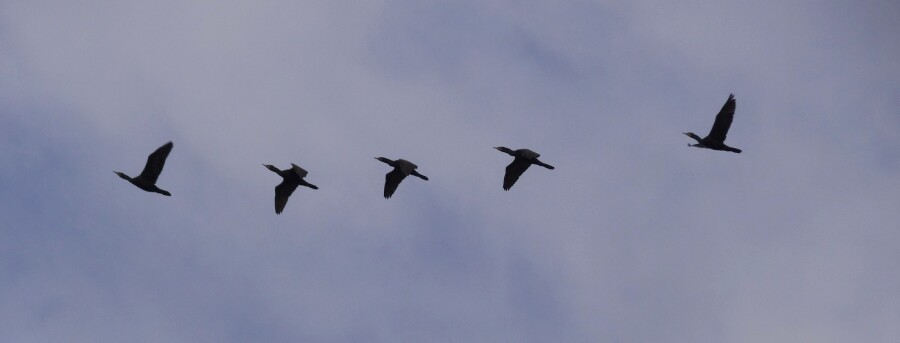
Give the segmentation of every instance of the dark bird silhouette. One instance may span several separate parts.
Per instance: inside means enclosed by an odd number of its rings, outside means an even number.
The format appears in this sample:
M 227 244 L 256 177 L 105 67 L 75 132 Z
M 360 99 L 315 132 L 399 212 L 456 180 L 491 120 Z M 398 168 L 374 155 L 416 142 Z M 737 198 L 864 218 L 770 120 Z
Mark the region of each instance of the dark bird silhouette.
M 403 159 L 391 160 L 384 157 L 375 158 L 395 168 L 392 171 L 386 174 L 386 178 L 384 188 L 384 196 L 386 199 L 391 198 L 401 181 L 409 175 L 413 175 L 427 181 L 429 178 L 421 174 L 416 171 L 417 165 L 413 164 L 413 163 Z
M 683 133 L 699 142 L 690 146 L 701 148 L 706 148 L 714 150 L 728 151 L 741 154 L 742 150 L 725 145 L 724 141 L 732 123 L 736 107 L 736 102 L 732 93 L 716 117 L 715 121 L 708 135 L 702 139 L 697 135 L 692 132 Z
M 305 181 L 304 178 L 308 173 L 308 172 L 295 164 L 292 163 L 292 168 L 284 170 L 280 170 L 272 165 L 262 164 L 267 168 L 282 177 L 283 181 L 275 187 L 275 210 L 276 214 L 281 214 L 290 196 L 299 185 L 305 186 L 314 189 L 318 189 L 318 187 Z
M 156 192 L 168 196 L 172 196 L 169 192 L 159 188 L 155 184 L 164 166 L 166 160 L 173 147 L 173 142 L 168 142 L 149 155 L 145 167 L 139 176 L 132 178 L 122 172 L 114 171 L 117 175 L 133 184 L 139 188 L 148 192 Z
M 506 153 L 514 157 L 513 162 L 509 164 L 506 168 L 503 185 L 503 189 L 508 191 L 515 183 L 522 174 L 533 164 L 539 165 L 548 169 L 555 169 L 554 167 L 548 164 L 542 162 L 537 158 L 541 155 L 529 149 L 522 149 L 514 150 L 504 147 L 495 147 L 495 149 Z

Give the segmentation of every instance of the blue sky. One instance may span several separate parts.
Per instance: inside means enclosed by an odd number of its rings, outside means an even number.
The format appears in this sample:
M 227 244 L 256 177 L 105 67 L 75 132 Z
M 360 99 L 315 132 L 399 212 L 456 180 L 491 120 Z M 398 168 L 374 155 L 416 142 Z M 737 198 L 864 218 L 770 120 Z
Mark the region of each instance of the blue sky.
M 900 335 L 900 211 L 900 82 L 899 5 L 892 1 L 448 1 L 182 1 L 136 2 L 0 1 L 0 328 L 0 340 L 20 342 L 82 341 L 99 342 L 549 342 L 894 342 Z M 741 155 L 689 148 L 686 130 L 704 135 L 730 92 L 737 96 L 737 112 L 727 143 L 744 151 Z M 148 154 L 170 139 L 176 144 L 158 184 L 173 197 L 142 192 L 111 172 L 139 173 Z M 273 214 L 273 187 L 281 180 L 260 164 L 289 165 L 302 165 L 320 190 L 298 189 L 280 217 Z M 490 148 L 500 146 L 535 149 L 555 170 L 531 168 L 508 193 L 501 189 L 503 170 L 511 158 Z M 380 197 L 387 166 L 373 159 L 378 156 L 412 160 L 430 180 L 406 179 L 390 201 Z

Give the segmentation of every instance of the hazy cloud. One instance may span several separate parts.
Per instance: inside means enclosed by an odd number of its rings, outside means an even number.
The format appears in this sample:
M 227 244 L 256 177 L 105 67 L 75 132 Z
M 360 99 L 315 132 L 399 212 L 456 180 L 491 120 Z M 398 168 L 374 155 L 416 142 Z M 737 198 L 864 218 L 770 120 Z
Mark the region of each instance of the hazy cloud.
M 636 342 L 891 342 L 900 335 L 900 273 L 896 272 L 900 193 L 899 45 L 895 39 L 900 8 L 893 1 L 830 2 L 498 1 L 273 1 L 107 2 L 7 1 L 0 5 L 0 157 L 0 336 L 4 341 L 437 342 Z M 739 155 L 687 148 L 683 131 L 707 132 L 718 109 L 732 91 L 739 105 L 728 143 L 745 151 Z M 139 173 L 148 153 L 170 139 L 176 144 L 158 184 L 173 193 L 171 199 L 141 192 L 111 172 Z M 273 188 L 280 180 L 259 164 L 285 167 L 293 161 L 304 167 L 320 190 L 298 189 L 280 217 L 273 214 Z M 509 193 L 501 189 L 503 169 L 511 160 L 490 147 L 532 148 L 557 170 L 530 169 Z M 387 167 L 372 157 L 409 158 L 431 181 L 406 180 L 388 202 L 380 194 Z

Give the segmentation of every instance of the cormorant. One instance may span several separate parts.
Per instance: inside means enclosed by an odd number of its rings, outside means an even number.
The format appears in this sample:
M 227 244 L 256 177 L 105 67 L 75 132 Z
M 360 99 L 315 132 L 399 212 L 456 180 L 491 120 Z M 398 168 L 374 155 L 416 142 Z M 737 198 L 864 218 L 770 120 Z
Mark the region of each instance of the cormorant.
M 397 188 L 401 181 L 409 175 L 413 175 L 427 181 L 429 178 L 421 174 L 416 171 L 417 165 L 413 164 L 413 163 L 403 159 L 391 160 L 384 157 L 377 157 L 376 159 L 389 165 L 395 168 L 392 171 L 386 174 L 384 190 L 384 197 L 387 199 L 391 197 Z
M 133 184 L 139 188 L 148 192 L 154 192 L 162 194 L 166 196 L 171 196 L 170 192 L 158 188 L 155 184 L 164 166 L 166 159 L 173 147 L 173 143 L 170 141 L 159 148 L 151 154 L 148 157 L 145 167 L 139 176 L 132 178 L 122 172 L 114 171 L 117 175 Z
M 732 123 L 736 107 L 736 102 L 732 93 L 716 117 L 714 124 L 708 135 L 702 139 L 697 135 L 691 132 L 683 133 L 699 142 L 697 144 L 689 145 L 700 148 L 706 148 L 714 150 L 728 151 L 741 154 L 742 150 L 728 146 L 724 143 L 728 131 Z
M 533 164 L 539 165 L 548 169 L 555 169 L 554 167 L 548 164 L 542 162 L 537 158 L 541 155 L 529 149 L 519 149 L 514 151 L 505 147 L 494 147 L 498 150 L 506 153 L 514 157 L 513 162 L 509 164 L 506 168 L 503 185 L 503 189 L 508 191 L 525 171 Z
M 314 189 L 318 189 L 318 187 L 305 181 L 304 178 L 308 173 L 308 172 L 295 164 L 292 163 L 292 168 L 284 170 L 280 170 L 272 165 L 262 164 L 268 169 L 276 173 L 283 178 L 283 181 L 275 187 L 275 210 L 276 214 L 281 214 L 290 196 L 299 185 L 302 185 Z

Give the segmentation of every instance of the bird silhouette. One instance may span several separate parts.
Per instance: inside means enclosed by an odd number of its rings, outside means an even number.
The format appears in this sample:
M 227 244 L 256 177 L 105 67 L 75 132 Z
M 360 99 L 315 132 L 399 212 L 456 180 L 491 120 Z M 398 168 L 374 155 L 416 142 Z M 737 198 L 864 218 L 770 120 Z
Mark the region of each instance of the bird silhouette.
M 314 189 L 318 189 L 318 187 L 305 181 L 304 178 L 308 173 L 308 172 L 295 164 L 292 163 L 292 168 L 284 170 L 280 170 L 272 165 L 262 164 L 267 168 L 282 177 L 283 181 L 275 187 L 275 210 L 276 214 L 281 214 L 286 205 L 288 199 L 297 187 L 301 185 Z
M 694 147 L 711 149 L 713 150 L 728 151 L 740 154 L 743 150 L 727 146 L 724 142 L 733 120 L 736 107 L 736 101 L 731 93 L 728 99 L 716 117 L 715 121 L 709 133 L 706 137 L 702 138 L 692 132 L 683 133 L 699 142 L 697 144 L 689 145 Z
M 511 188 L 523 173 L 533 164 L 541 166 L 551 170 L 556 168 L 551 165 L 544 163 L 537 159 L 541 155 L 529 149 L 522 149 L 514 150 L 502 146 L 494 148 L 506 153 L 514 157 L 514 159 L 506 168 L 503 185 L 503 189 L 507 191 Z
M 162 194 L 166 196 L 172 196 L 169 192 L 159 188 L 155 184 L 165 164 L 167 158 L 173 147 L 173 142 L 168 142 L 149 155 L 145 167 L 139 176 L 133 178 L 121 172 L 115 171 L 116 174 L 141 189 L 148 192 L 154 192 Z
M 391 198 L 401 181 L 409 175 L 413 175 L 427 181 L 429 178 L 421 174 L 416 171 L 417 165 L 413 164 L 413 163 L 403 159 L 391 160 L 384 157 L 377 157 L 376 159 L 385 163 L 395 168 L 391 172 L 387 173 L 384 188 L 384 196 L 386 199 Z

